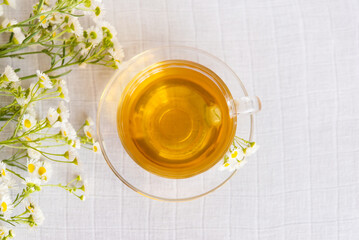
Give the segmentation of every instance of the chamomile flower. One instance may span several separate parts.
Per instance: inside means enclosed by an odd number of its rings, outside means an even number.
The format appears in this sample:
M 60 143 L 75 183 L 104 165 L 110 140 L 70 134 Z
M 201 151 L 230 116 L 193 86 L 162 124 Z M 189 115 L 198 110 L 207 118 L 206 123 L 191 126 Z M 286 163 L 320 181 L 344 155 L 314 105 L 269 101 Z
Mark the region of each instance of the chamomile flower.
M 242 160 L 244 156 L 244 154 L 242 150 L 240 149 L 234 149 L 230 154 L 230 158 L 233 159 L 238 160 Z
M 51 165 L 48 161 L 44 160 L 42 161 L 41 161 L 38 167 L 37 172 L 37 173 L 39 177 L 42 181 L 47 182 L 49 179 L 51 175 L 52 171 Z
M 7 177 L 6 166 L 6 165 L 2 160 L 0 163 L 0 174 L 1 178 L 6 177 Z
M 69 140 L 75 140 L 77 137 L 76 131 L 75 130 L 71 124 L 72 123 L 66 122 L 62 124 L 61 128 L 61 132 L 62 136 L 68 139 Z
M 33 187 L 35 186 L 39 187 L 41 184 L 41 180 L 39 178 L 31 177 L 26 177 L 24 181 L 22 183 L 27 186 L 29 187 Z
M 28 159 L 27 162 L 27 170 L 30 175 L 34 175 L 35 174 L 37 169 L 39 165 L 39 161 L 34 159 Z
M 95 22 L 97 26 L 101 28 L 106 36 L 107 37 L 111 39 L 116 37 L 117 36 L 117 32 L 115 28 L 108 22 L 103 20 L 99 20 L 95 19 Z
M 60 24 L 64 22 L 66 16 L 67 15 L 59 12 L 54 12 L 48 20 L 51 24 Z
M 57 122 L 60 115 L 59 114 L 54 108 L 50 107 L 47 114 L 47 117 L 46 117 L 49 124 L 52 126 Z
M 71 161 L 76 165 L 78 165 L 79 156 L 77 150 L 71 147 L 64 153 L 64 156 Z
M 85 14 L 87 14 L 91 16 L 95 19 L 96 19 L 104 15 L 105 11 L 105 9 L 102 3 L 98 1 L 92 1 L 91 3 L 90 10 L 86 11 L 85 10 Z
M 24 41 L 25 37 L 25 36 L 20 28 L 14 28 L 14 35 L 13 40 L 15 44 L 20 44 Z
M 103 36 L 102 29 L 98 28 L 100 27 L 91 26 L 90 28 L 85 31 L 87 35 L 88 41 L 92 43 L 92 45 L 96 46 L 97 45 L 103 40 Z
M 228 168 L 230 165 L 231 164 L 230 159 L 227 153 L 226 155 L 225 153 L 224 160 L 223 164 L 220 165 L 219 170 L 224 171 L 222 170 L 228 169 Z
M 15 20 L 10 20 L 6 18 L 2 21 L 1 26 L 2 28 L 6 28 L 16 24 L 19 23 Z M 6 31 L 10 32 L 15 32 L 13 31 L 20 28 L 16 27 L 14 28 L 12 28 Z
M 31 218 L 33 222 L 32 223 L 34 224 L 30 224 L 31 227 L 38 226 L 42 224 L 45 218 L 42 211 L 38 206 L 32 213 L 30 213 Z
M 88 117 L 85 122 L 85 125 L 89 126 L 93 126 L 94 124 L 94 122 L 92 118 L 90 117 Z
M 35 118 L 36 118 L 37 114 L 36 110 L 35 109 L 35 105 L 36 104 L 32 103 L 30 104 L 29 104 L 26 110 L 26 113 Z
M 52 17 L 49 15 L 43 14 L 45 15 L 42 15 L 39 17 L 39 21 L 40 23 L 43 28 L 47 28 L 48 27 L 50 22 L 49 19 L 50 18 Z M 43 13 L 48 11 L 49 9 L 45 7 L 43 7 L 41 11 Z
M 93 145 L 92 150 L 93 148 L 93 152 L 98 153 L 99 153 L 100 149 L 100 146 L 98 142 L 95 142 Z
M 27 150 L 27 154 L 30 159 L 39 160 L 41 156 L 41 153 L 40 152 L 36 150 L 36 145 L 33 143 L 29 143 L 29 148 Z
M 10 82 L 18 82 L 19 80 L 19 78 L 11 66 L 7 65 L 5 68 L 5 70 L 2 76 L 6 80 Z
M 77 17 L 71 17 L 69 20 L 68 25 L 71 30 L 72 30 L 75 35 L 79 37 L 82 36 L 83 32 L 83 28 L 80 23 Z
M 36 135 L 32 134 L 25 134 L 21 139 L 24 141 L 29 141 L 27 142 L 34 141 L 36 139 Z M 19 130 L 18 134 L 19 136 L 23 135 L 23 132 L 20 132 Z
M 65 152 L 64 156 L 71 161 L 72 161 L 79 156 L 77 150 L 71 147 Z
M 62 80 L 59 80 L 57 86 L 57 90 L 60 94 L 59 96 L 62 98 L 67 102 L 69 102 L 70 99 L 69 96 L 67 85 L 66 81 Z
M 92 139 L 94 139 L 92 138 L 96 135 L 94 135 L 94 131 L 90 126 L 86 125 L 85 127 L 84 125 L 84 132 L 87 138 Z
M 32 198 L 28 197 L 26 198 L 25 198 L 23 202 L 26 210 L 27 211 L 30 213 L 34 213 L 38 207 L 38 205 L 34 202 Z
M 250 143 L 249 147 L 244 150 L 244 153 L 247 155 L 245 156 L 249 156 L 253 154 L 259 149 L 259 145 L 254 142 Z
M 78 44 L 78 47 L 80 51 L 80 53 L 82 56 L 86 56 L 90 50 L 91 49 L 91 45 L 87 44 L 83 42 L 82 42 Z
M 41 25 L 43 28 L 47 28 L 49 25 L 49 21 L 47 20 L 47 16 L 45 15 L 41 15 L 39 18 L 39 22 L 41 22 Z
M 9 232 L 8 228 L 4 226 L 0 226 L 0 239 L 5 239 L 6 236 L 8 236 Z
M 16 98 L 15 99 L 20 106 L 24 106 L 29 103 L 30 99 L 30 94 L 28 97 L 24 97 L 24 96 Z
M 5 28 L 9 26 L 10 23 L 9 19 L 5 18 L 1 23 L 1 28 Z
M 21 82 L 9 82 L 8 87 L 11 89 L 19 89 L 17 88 L 21 87 Z
M 0 197 L 0 212 L 4 217 L 6 219 L 10 218 L 13 208 L 11 199 L 9 194 L 5 194 Z
M 63 122 L 68 122 L 69 115 L 69 111 L 66 106 L 65 106 L 63 102 L 60 102 L 59 107 L 58 105 L 57 112 L 58 112 L 60 116 L 59 121 L 65 123 Z
M 49 77 L 44 73 L 38 70 L 37 69 L 36 73 L 39 79 L 40 87 L 42 88 L 51 89 L 53 86 L 51 81 Z
M 1 187 L 0 188 L 4 188 L 8 190 L 9 189 L 17 189 L 18 185 L 16 180 L 14 178 L 9 175 L 5 176 L 7 177 L 2 177 L 1 180 L 1 185 L 0 183 Z
M 27 130 L 33 128 L 36 124 L 37 122 L 34 116 L 28 113 L 24 115 L 22 121 L 22 126 Z
M 79 139 L 75 139 L 75 141 L 74 139 L 71 145 L 72 147 L 76 149 L 80 149 L 81 145 L 81 143 Z
M 124 57 L 124 54 L 123 49 L 119 42 L 116 39 L 114 42 L 114 46 L 108 51 L 111 56 L 116 63 L 117 67 L 121 63 Z

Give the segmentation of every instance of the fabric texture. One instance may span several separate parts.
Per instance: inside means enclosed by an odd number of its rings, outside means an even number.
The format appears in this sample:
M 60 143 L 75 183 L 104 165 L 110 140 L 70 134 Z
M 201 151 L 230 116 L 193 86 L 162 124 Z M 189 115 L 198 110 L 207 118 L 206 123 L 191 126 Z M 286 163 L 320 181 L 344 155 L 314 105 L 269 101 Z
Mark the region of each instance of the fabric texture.
M 127 59 L 146 49 L 166 45 L 185 45 L 203 49 L 224 60 L 240 77 L 250 94 L 261 96 L 264 109 L 255 116 L 255 139 L 261 148 L 229 183 L 207 197 L 184 203 L 169 203 L 150 200 L 130 190 L 115 177 L 101 155 L 95 155 L 88 151 L 81 151 L 82 166 L 88 180 L 90 190 L 86 201 L 82 202 L 59 189 L 45 189 L 41 196 L 37 198 L 47 218 L 42 227 L 30 233 L 26 227 L 16 231 L 18 239 L 133 239 L 180 240 L 199 239 L 212 240 L 225 239 L 266 240 L 283 239 L 344 240 L 359 239 L 359 30 L 359 2 L 355 0 L 325 0 L 317 1 L 295 0 L 252 1 L 246 0 L 105 0 L 106 19 L 115 25 Z M 79 126 L 88 114 L 95 118 L 98 102 L 105 85 L 113 73 L 110 69 L 89 66 L 85 69 L 77 69 L 67 77 L 70 93 L 71 120 Z M 12 64 L 21 66 L 26 70 L 42 69 L 42 60 L 39 56 L 33 66 L 16 60 L 11 60 Z M 18 13 L 25 17 L 29 12 L 33 1 L 18 1 Z M 57 176 L 65 175 L 70 180 L 73 168 L 56 171 Z M 0 65 L 5 66 L 3 59 Z

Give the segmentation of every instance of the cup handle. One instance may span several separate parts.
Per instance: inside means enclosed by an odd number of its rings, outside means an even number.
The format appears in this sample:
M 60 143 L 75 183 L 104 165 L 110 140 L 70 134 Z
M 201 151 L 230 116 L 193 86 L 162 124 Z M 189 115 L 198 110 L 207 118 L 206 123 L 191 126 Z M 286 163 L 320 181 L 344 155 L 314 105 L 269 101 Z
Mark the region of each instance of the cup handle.
M 233 101 L 235 109 L 235 112 L 238 114 L 252 114 L 257 112 L 261 110 L 262 105 L 260 100 L 259 97 L 255 96 L 246 96 L 238 99 L 234 99 Z

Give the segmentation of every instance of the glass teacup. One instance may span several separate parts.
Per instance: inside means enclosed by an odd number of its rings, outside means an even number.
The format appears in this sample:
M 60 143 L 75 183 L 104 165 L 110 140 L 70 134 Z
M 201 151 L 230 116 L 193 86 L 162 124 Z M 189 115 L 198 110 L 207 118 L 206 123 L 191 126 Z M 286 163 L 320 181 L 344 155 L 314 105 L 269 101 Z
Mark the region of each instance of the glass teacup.
M 133 190 L 143 195 L 157 200 L 178 201 L 190 200 L 206 195 L 223 185 L 236 172 L 218 171 L 218 166 L 223 165 L 223 157 L 230 147 L 235 136 L 251 141 L 253 132 L 253 118 L 252 113 L 259 111 L 261 107 L 259 97 L 249 97 L 241 81 L 227 65 L 217 58 L 203 51 L 187 47 L 175 47 L 171 46 L 148 50 L 136 56 L 122 65 L 120 70 L 115 74 L 107 85 L 100 100 L 97 117 L 97 131 L 102 152 L 108 164 L 117 177 Z

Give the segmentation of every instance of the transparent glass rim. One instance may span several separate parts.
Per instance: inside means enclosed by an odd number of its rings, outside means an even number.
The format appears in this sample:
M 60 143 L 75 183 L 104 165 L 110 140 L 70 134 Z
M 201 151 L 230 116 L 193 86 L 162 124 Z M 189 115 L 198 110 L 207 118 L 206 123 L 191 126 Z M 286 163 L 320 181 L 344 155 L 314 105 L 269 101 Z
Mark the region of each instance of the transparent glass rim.
M 103 156 L 107 164 L 115 175 L 128 187 L 141 195 L 155 200 L 171 202 L 182 202 L 197 199 L 206 195 L 216 190 L 222 186 L 227 182 L 236 174 L 238 170 L 236 170 L 230 175 L 222 182 L 216 186 L 209 190 L 203 193 L 193 196 L 185 198 L 167 198 L 156 196 L 141 190 L 131 184 L 125 179 L 121 175 L 115 168 L 111 162 L 105 150 L 103 143 L 103 138 L 101 132 L 100 115 L 105 98 L 108 93 L 113 82 L 117 79 L 117 75 L 122 71 L 122 69 L 118 69 L 106 85 L 99 102 L 98 107 L 96 121 L 97 119 L 97 125 L 96 129 L 100 147 Z M 248 95 L 247 91 L 239 77 L 236 74 L 227 64 L 217 57 L 203 50 L 191 47 L 183 46 L 174 46 L 165 46 L 154 48 L 149 49 L 142 52 L 136 55 L 126 62 L 123 69 L 130 67 L 133 64 L 140 58 L 145 55 L 164 49 L 185 49 L 195 51 L 211 58 L 219 64 L 223 65 L 235 78 L 239 82 L 243 92 L 245 96 L 249 96 Z M 252 141 L 253 135 L 253 123 L 254 119 L 253 115 L 250 115 L 250 120 L 249 141 Z

